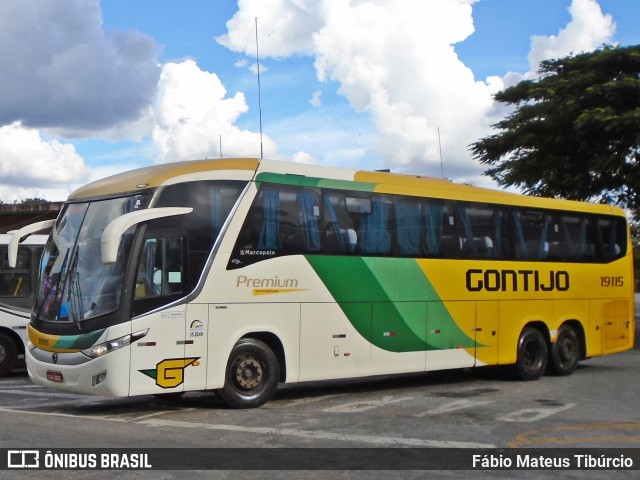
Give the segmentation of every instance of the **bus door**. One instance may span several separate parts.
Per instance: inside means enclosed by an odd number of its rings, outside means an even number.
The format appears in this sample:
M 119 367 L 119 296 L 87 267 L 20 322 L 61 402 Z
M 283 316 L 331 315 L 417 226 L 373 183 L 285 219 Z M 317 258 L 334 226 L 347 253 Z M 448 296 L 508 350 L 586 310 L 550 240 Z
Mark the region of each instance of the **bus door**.
M 165 393 L 184 391 L 185 370 L 198 361 L 196 357 L 190 357 L 185 353 L 189 344 L 188 331 L 187 304 L 175 302 L 183 297 L 186 290 L 184 243 L 183 237 L 146 238 L 138 268 L 134 296 L 134 317 L 132 321 L 132 333 L 148 330 L 147 334 L 131 346 L 130 395 Z
M 135 342 L 131 348 L 130 395 L 154 394 L 183 391 L 185 362 L 185 340 L 184 335 L 186 328 L 186 309 L 184 304 L 179 306 L 137 318 L 132 321 L 132 333 L 148 330 L 147 335 Z

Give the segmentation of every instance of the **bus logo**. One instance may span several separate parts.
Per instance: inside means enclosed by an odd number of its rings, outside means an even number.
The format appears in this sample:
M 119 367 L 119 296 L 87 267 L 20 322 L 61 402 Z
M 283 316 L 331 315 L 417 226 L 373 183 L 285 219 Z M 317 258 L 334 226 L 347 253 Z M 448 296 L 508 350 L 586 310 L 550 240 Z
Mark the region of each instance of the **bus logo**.
M 184 369 L 190 365 L 196 366 L 200 364 L 196 361 L 201 357 L 192 357 L 190 358 L 182 358 L 166 359 L 158 363 L 155 369 L 139 370 L 139 372 L 144 374 L 153 379 L 156 380 L 156 385 L 162 388 L 175 388 L 182 384 L 184 380 Z

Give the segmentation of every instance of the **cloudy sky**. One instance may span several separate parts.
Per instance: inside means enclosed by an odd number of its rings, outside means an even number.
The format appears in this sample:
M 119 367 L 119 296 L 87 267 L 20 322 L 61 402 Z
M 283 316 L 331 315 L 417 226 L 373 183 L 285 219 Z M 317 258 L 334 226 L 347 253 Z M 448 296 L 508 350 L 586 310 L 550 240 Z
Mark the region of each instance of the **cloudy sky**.
M 0 201 L 11 202 L 29 197 L 63 200 L 79 185 L 121 171 L 167 161 L 242 156 L 289 159 L 299 162 L 440 176 L 481 185 L 491 185 L 479 164 L 470 157 L 467 145 L 491 133 L 490 125 L 503 117 L 506 111 L 492 101 L 492 94 L 525 78 L 534 78 L 539 61 L 592 50 L 603 45 L 640 45 L 640 1 L 632 0 L 190 0 L 181 2 L 149 0 L 1 0 L 0 13 Z M 258 86 L 256 45 L 259 50 L 260 90 Z

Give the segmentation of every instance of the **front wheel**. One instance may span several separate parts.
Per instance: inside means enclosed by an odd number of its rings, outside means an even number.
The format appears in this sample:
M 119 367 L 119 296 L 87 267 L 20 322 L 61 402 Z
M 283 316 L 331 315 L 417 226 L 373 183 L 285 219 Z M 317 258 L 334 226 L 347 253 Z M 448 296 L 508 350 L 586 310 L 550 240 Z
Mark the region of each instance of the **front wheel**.
M 516 368 L 516 373 L 519 378 L 526 381 L 538 380 L 545 372 L 548 360 L 548 348 L 546 340 L 544 336 L 538 329 L 531 327 L 527 327 L 522 332 L 519 339 L 518 344 Z
M 14 368 L 17 362 L 18 349 L 11 337 L 3 333 L 0 333 L 0 377 L 8 375 Z
M 234 408 L 255 408 L 265 403 L 274 395 L 278 385 L 279 375 L 279 366 L 277 358 L 271 349 L 263 342 L 255 339 L 247 338 L 239 341 L 232 350 L 227 364 L 224 387 L 219 391 L 220 395 L 226 404 Z
M 561 376 L 570 375 L 576 368 L 580 358 L 580 345 L 577 333 L 574 328 L 569 325 L 563 325 L 558 332 L 556 342 L 552 344 L 549 357 L 550 363 L 550 371 L 555 374 Z

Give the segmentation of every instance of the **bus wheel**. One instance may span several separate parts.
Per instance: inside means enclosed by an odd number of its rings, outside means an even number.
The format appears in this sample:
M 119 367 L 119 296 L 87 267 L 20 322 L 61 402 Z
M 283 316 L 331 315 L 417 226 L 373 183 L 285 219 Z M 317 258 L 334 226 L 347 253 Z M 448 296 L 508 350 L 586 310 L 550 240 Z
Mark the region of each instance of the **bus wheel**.
M 234 408 L 255 408 L 265 403 L 274 395 L 278 385 L 279 373 L 279 365 L 276 357 L 272 350 L 263 342 L 255 339 L 247 338 L 239 341 L 232 350 L 227 365 L 224 387 L 219 392 L 225 403 Z
M 578 337 L 574 328 L 568 325 L 564 325 L 559 329 L 556 342 L 552 344 L 549 358 L 550 360 L 550 371 L 555 374 L 563 376 L 571 374 L 576 368 L 580 358 L 580 345 Z
M 12 339 L 8 336 L 0 332 L 0 377 L 8 375 L 13 369 L 17 361 L 17 347 Z
M 521 334 L 518 343 L 516 371 L 518 377 L 523 380 L 530 381 L 539 379 L 545 372 L 548 359 L 548 349 L 546 340 L 542 333 L 537 329 L 532 327 L 526 327 Z

